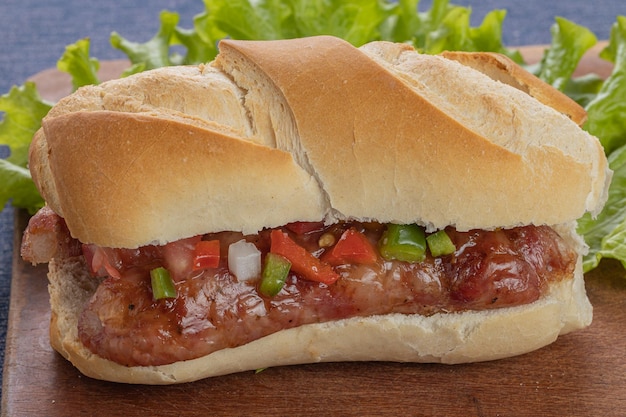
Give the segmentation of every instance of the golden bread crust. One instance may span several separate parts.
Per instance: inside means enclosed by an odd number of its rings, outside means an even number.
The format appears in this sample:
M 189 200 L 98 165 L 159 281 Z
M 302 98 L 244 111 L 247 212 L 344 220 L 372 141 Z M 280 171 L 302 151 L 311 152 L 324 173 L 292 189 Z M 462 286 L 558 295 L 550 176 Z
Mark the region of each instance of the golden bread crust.
M 110 111 L 73 112 L 49 119 L 44 124 L 49 152 L 47 160 L 49 171 L 54 172 L 54 190 L 63 190 L 55 194 L 42 186 L 42 192 L 55 211 L 64 218 L 72 234 L 83 242 L 93 242 L 101 245 L 131 248 L 148 244 L 161 244 L 210 231 L 229 230 L 253 233 L 264 227 L 280 226 L 288 221 L 304 220 L 317 221 L 324 215 L 321 193 L 315 180 L 296 164 L 290 154 L 243 140 L 222 132 L 208 121 L 194 125 L 182 120 L 140 113 L 127 114 Z M 49 194 L 55 195 L 58 206 L 53 206 Z M 293 214 L 284 211 L 286 205 L 294 208 Z
M 318 178 L 328 197 L 333 214 L 339 218 L 375 219 L 382 222 L 421 223 L 435 230 L 452 224 L 459 229 L 510 227 L 522 224 L 555 224 L 580 217 L 586 210 L 595 211 L 604 201 L 609 173 L 601 144 L 563 115 L 516 89 L 447 59 L 419 54 L 405 45 L 376 42 L 357 49 L 337 38 L 320 37 L 311 39 L 266 42 L 222 41 L 216 64 L 247 91 L 260 90 L 259 97 L 283 97 L 276 105 L 286 106 L 292 119 L 284 124 L 296 126 L 297 136 L 277 122 L 272 123 L 277 147 L 295 153 L 298 161 Z M 259 106 L 249 106 L 253 120 Z M 262 109 L 275 119 L 278 112 Z
M 211 66 L 163 68 L 80 90 L 58 103 L 46 118 L 32 145 L 30 163 L 34 179 L 51 207 L 66 219 L 74 236 L 85 242 L 117 247 L 134 247 L 149 243 L 165 243 L 188 235 L 224 230 L 255 232 L 260 228 L 300 220 L 374 219 L 382 222 L 419 223 L 433 230 L 451 225 L 461 229 L 507 227 L 528 224 L 556 224 L 576 219 L 587 211 L 598 212 L 606 198 L 610 175 L 601 144 L 566 116 L 516 89 L 448 58 L 419 54 L 407 45 L 376 41 L 358 49 L 337 38 L 325 36 L 284 41 L 222 41 L 220 55 Z M 171 190 L 149 165 L 156 158 L 160 168 L 172 175 L 190 175 L 188 188 L 198 187 L 198 193 Z M 497 71 L 510 70 L 516 80 L 532 78 L 531 74 L 520 75 L 521 68 L 501 65 L 502 59 L 479 59 L 483 67 L 493 64 Z M 215 153 L 197 143 L 190 149 L 180 148 L 189 132 L 209 138 Z M 124 171 L 129 181 L 101 179 L 100 170 Z M 142 201 L 160 201 L 165 208 L 174 197 L 178 202 L 177 211 L 189 210 L 185 216 Z M 234 215 L 199 216 L 199 202 L 205 208 Z M 166 130 L 180 141 L 153 140 Z M 196 161 L 192 171 L 180 163 L 189 155 Z M 533 80 L 531 91 L 543 91 L 540 80 Z M 130 234 L 103 233 L 108 230 L 130 230 Z M 214 178 L 210 189 L 200 178 Z M 150 223 L 157 216 L 161 233 Z M 139 123 L 143 119 L 153 121 L 155 126 Z M 260 178 L 270 178 L 267 190 Z M 140 183 L 144 194 L 135 198 Z M 244 165 L 238 154 L 249 156 Z M 250 188 L 259 191 L 249 198 Z
M 564 115 L 516 89 L 448 58 L 420 54 L 406 45 L 377 41 L 358 49 L 337 38 L 325 36 L 283 41 L 221 41 L 221 53 L 212 65 L 160 69 L 80 89 L 52 109 L 31 147 L 31 168 L 36 183 L 52 208 L 65 218 L 74 236 L 85 242 L 114 247 L 134 247 L 150 243 L 164 243 L 194 234 L 239 229 L 247 233 L 296 220 L 372 219 L 382 222 L 419 223 L 433 230 L 451 225 L 461 230 L 562 223 L 581 217 L 586 211 L 597 212 L 605 201 L 610 174 L 600 143 Z M 520 68 L 508 66 L 519 80 Z M 216 215 L 201 215 L 201 211 L 213 211 Z M 540 90 L 536 79 L 531 90 Z M 189 157 L 194 165 L 184 166 Z

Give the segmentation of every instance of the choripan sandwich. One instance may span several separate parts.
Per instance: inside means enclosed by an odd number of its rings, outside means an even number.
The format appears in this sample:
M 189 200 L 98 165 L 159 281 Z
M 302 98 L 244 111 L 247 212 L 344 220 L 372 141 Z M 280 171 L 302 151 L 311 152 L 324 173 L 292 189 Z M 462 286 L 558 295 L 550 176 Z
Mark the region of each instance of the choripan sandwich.
M 580 128 L 586 115 L 578 105 L 501 55 L 451 52 L 436 56 L 424 55 L 403 44 L 376 42 L 357 48 L 337 38 L 325 36 L 281 41 L 222 41 L 217 59 L 204 65 L 162 68 L 84 88 L 59 101 L 45 118 L 30 147 L 30 170 L 47 205 L 30 220 L 22 245 L 22 257 L 33 263 L 49 263 L 52 346 L 88 377 L 129 383 L 168 384 L 275 366 L 330 361 L 381 361 L 463 363 L 499 359 L 532 351 L 592 322 L 592 309 L 585 292 L 581 263 L 586 246 L 575 230 L 576 220 L 586 212 L 598 213 L 604 204 L 611 173 L 599 141 Z

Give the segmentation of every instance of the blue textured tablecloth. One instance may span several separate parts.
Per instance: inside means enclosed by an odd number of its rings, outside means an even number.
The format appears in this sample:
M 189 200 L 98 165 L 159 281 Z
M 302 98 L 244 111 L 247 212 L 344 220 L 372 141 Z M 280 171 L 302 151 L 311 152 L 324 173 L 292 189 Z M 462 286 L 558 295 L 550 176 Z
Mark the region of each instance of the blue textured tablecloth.
M 7 92 L 12 86 L 21 84 L 31 75 L 41 70 L 55 66 L 66 45 L 85 37 L 91 38 L 91 54 L 101 60 L 123 58 L 122 54 L 109 46 L 109 35 L 113 30 L 134 41 L 144 42 L 155 34 L 159 26 L 158 13 L 164 9 L 180 12 L 181 17 L 180 24 L 184 27 L 192 27 L 192 17 L 205 8 L 201 0 L 148 0 L 144 2 L 131 2 L 119 0 L 96 1 L 92 0 L 0 0 L 0 29 L 2 36 L 0 47 L 0 94 Z M 608 38 L 610 27 L 618 14 L 626 15 L 626 0 L 554 0 L 550 1 L 540 0 L 482 0 L 464 1 L 458 0 L 451 3 L 472 6 L 472 25 L 478 25 L 488 10 L 499 8 L 508 10 L 504 26 L 503 38 L 507 45 L 515 45 L 548 43 L 551 37 L 550 28 L 556 16 L 562 16 L 588 27 L 601 39 Z M 9 206 L 0 213 L 0 359 L 3 363 L 9 305 L 13 231 L 13 210 Z M 420 11 L 429 7 L 431 1 L 420 1 Z M 0 157 L 7 157 L 7 149 L 0 149 Z

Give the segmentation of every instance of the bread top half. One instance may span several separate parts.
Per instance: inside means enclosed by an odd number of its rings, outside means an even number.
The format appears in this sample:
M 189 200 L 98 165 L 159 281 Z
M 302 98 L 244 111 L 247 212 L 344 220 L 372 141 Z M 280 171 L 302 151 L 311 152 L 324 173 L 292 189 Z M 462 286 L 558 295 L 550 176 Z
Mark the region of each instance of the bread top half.
M 604 204 L 611 174 L 600 142 L 577 125 L 584 120 L 584 111 L 574 102 L 514 64 L 483 55 L 426 56 L 401 43 L 373 42 L 358 49 L 338 38 L 325 36 L 281 41 L 221 41 L 218 59 L 206 65 L 162 68 L 93 86 L 86 86 L 60 101 L 44 120 L 31 145 L 30 168 L 35 182 L 51 208 L 65 219 L 72 234 L 83 242 L 125 248 L 164 243 L 197 234 L 227 230 L 249 233 L 295 221 L 358 219 L 400 223 L 419 223 L 432 230 L 451 225 L 461 230 L 507 227 L 528 224 L 559 224 L 575 220 L 586 212 L 597 213 Z

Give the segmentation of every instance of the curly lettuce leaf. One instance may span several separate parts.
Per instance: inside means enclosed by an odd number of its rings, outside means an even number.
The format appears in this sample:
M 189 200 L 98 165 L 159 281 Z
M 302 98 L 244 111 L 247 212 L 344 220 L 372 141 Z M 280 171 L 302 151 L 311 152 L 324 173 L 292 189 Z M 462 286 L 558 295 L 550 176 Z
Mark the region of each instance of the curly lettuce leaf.
M 588 115 L 588 120 L 584 128 L 599 138 L 607 155 L 626 144 L 626 16 L 619 16 L 612 27 L 609 45 L 600 53 L 602 57 L 614 63 L 613 71 L 603 84 L 595 98 L 589 102 L 586 108 Z
M 619 259 L 626 267 L 626 145 L 612 153 L 609 157 L 609 166 L 614 172 L 612 181 L 609 190 L 609 197 L 604 209 L 595 220 L 588 213 L 578 221 L 578 232 L 585 237 L 585 241 L 589 246 L 589 252 L 584 258 L 583 265 L 585 272 L 595 268 L 603 257 Z
M 100 65 L 97 59 L 90 56 L 90 42 L 88 38 L 80 40 L 73 44 L 66 46 L 64 53 L 57 63 L 57 68 L 61 71 L 68 73 L 72 76 L 72 85 L 74 90 L 85 85 L 99 84 L 98 72 Z
M 542 80 L 560 90 L 564 89 L 567 83 L 571 78 L 581 59 L 586 52 L 597 43 L 597 38 L 590 30 L 573 22 L 561 17 L 556 17 L 556 23 L 551 27 L 552 39 L 551 45 L 545 52 L 541 62 L 537 76 Z
M 13 87 L 7 94 L 0 96 L 0 111 L 5 112 L 4 117 L 0 126 L 0 145 L 7 145 L 11 153 L 6 160 L 11 163 L 20 166 L 25 167 L 28 161 L 28 150 L 33 134 L 38 130 L 41 125 L 41 119 L 47 114 L 50 109 L 52 104 L 41 99 L 33 82 L 26 82 L 23 86 L 17 87 Z
M 611 74 L 602 85 L 597 95 L 587 104 L 588 120 L 584 128 L 600 139 L 608 156 L 610 168 L 614 171 L 607 203 L 596 220 L 587 215 L 580 220 L 578 229 L 590 247 L 590 251 L 584 260 L 584 270 L 588 271 L 596 267 L 602 258 L 613 258 L 619 260 L 626 268 L 626 105 L 626 16 L 619 16 L 612 28 L 609 44 L 600 55 L 615 64 Z
M 126 76 L 131 74 L 174 64 L 170 59 L 170 50 L 175 31 L 179 21 L 179 14 L 174 12 L 162 11 L 160 14 L 160 27 L 156 35 L 148 41 L 143 43 L 133 42 L 125 38 L 115 31 L 110 35 L 110 42 L 113 47 L 120 50 L 125 53 L 130 60 L 132 65 L 123 75 Z
M 339 37 L 357 46 L 380 38 L 378 28 L 383 21 L 390 15 L 391 9 L 377 0 L 353 0 L 349 1 L 337 0 L 289 0 L 293 15 L 294 32 L 300 37 L 323 35 L 331 35 Z
M 28 150 L 32 137 L 41 125 L 41 120 L 51 108 L 51 104 L 42 100 L 37 91 L 34 83 L 28 82 L 21 86 L 12 88 L 7 94 L 0 96 L 0 111 L 5 113 L 0 123 L 0 145 L 8 147 L 10 155 L 5 159 L 0 159 L 0 207 L 4 207 L 8 201 L 12 199 L 12 204 L 17 207 L 24 208 L 33 213 L 43 205 L 43 201 L 33 183 L 29 172 L 26 168 L 28 161 Z
M 591 73 L 569 80 L 566 84 L 563 90 L 564 93 L 575 101 L 584 108 L 588 106 L 590 102 L 596 98 L 603 85 L 605 80 L 596 74 Z
M 386 19 L 382 22 L 379 30 L 381 38 L 394 42 L 400 42 L 413 41 L 414 35 L 420 27 L 421 23 L 421 16 L 417 13 L 419 0 L 399 0 L 393 6 L 388 6 L 390 12 Z
M 430 9 L 424 12 L 418 11 L 419 0 L 402 0 L 398 2 L 374 0 L 230 0 L 205 0 L 205 11 L 195 17 L 193 29 L 184 29 L 178 26 L 179 17 L 176 13 L 164 11 L 160 14 L 161 25 L 157 34 L 147 42 L 141 43 L 133 42 L 114 32 L 111 36 L 111 45 L 124 52 L 131 60 L 132 66 L 124 75 L 167 65 L 194 64 L 211 61 L 217 55 L 217 42 L 226 37 L 237 39 L 278 39 L 322 35 L 333 35 L 344 39 L 356 46 L 375 40 L 387 40 L 412 43 L 416 48 L 426 53 L 436 53 L 446 49 L 501 52 L 521 62 L 519 54 L 504 47 L 502 43 L 502 27 L 506 12 L 502 10 L 495 10 L 487 14 L 479 27 L 470 27 L 470 8 L 450 4 L 448 0 L 434 0 Z M 173 46 L 182 46 L 186 54 L 172 53 Z
M 437 53 L 444 49 L 468 50 L 473 51 L 481 50 L 502 52 L 521 62 L 520 55 L 502 46 L 502 26 L 506 13 L 502 10 L 495 10 L 487 14 L 479 27 L 470 27 L 471 8 L 450 5 L 448 0 L 435 0 L 427 12 L 418 12 L 418 0 L 403 0 L 396 2 L 373 0 L 288 0 L 284 1 L 268 0 L 259 1 L 245 0 L 205 0 L 205 11 L 194 18 L 194 26 L 191 30 L 178 27 L 178 14 L 170 12 L 161 12 L 161 26 L 157 34 L 146 43 L 130 42 L 115 31 L 111 36 L 111 44 L 129 57 L 133 66 L 125 75 L 161 66 L 207 62 L 215 57 L 219 40 L 226 37 L 237 39 L 278 39 L 322 35 L 331 35 L 340 37 L 357 46 L 376 40 L 390 40 L 400 42 L 411 42 L 416 48 L 428 53 Z M 187 54 L 171 54 L 172 47 L 178 45 L 183 46 Z
M 212 61 L 218 53 L 217 42 L 228 35 L 213 24 L 208 11 L 206 11 L 195 16 L 193 20 L 194 24 L 193 29 L 185 29 L 177 26 L 174 31 L 174 35 L 171 41 L 173 45 L 180 45 L 184 47 L 186 51 L 185 55 L 173 53 L 171 57 L 172 62 L 183 65 L 196 64 Z
M 506 10 L 495 10 L 488 12 L 478 27 L 470 27 L 471 8 L 453 5 L 446 0 L 435 0 L 430 9 L 424 12 L 416 12 L 419 0 L 400 0 L 395 6 L 393 13 L 381 26 L 381 35 L 383 39 L 398 42 L 406 42 L 410 40 L 415 48 L 425 53 L 434 54 L 447 50 L 480 51 L 496 52 L 505 54 L 521 64 L 522 58 L 519 52 L 506 48 L 502 42 L 502 28 L 506 14 Z
M 0 179 L 3 183 L 0 187 L 0 204 L 3 208 L 10 200 L 14 207 L 24 208 L 32 215 L 43 206 L 44 202 L 37 189 L 27 168 L 21 167 L 11 163 L 4 159 L 0 159 Z
M 331 35 L 340 37 L 355 45 L 360 45 L 379 38 L 378 27 L 387 17 L 391 8 L 387 3 L 376 0 L 289 0 L 285 1 L 269 0 L 258 1 L 234 0 L 227 2 L 219 0 L 205 0 L 211 22 L 234 39 L 282 39 L 321 35 Z
M 281 0 L 261 0 L 257 1 L 241 0 L 205 0 L 205 4 L 210 15 L 211 22 L 234 39 L 247 39 L 270 40 L 298 37 L 298 33 L 294 28 L 293 15 L 290 5 Z
M 193 20 L 193 28 L 188 29 L 178 26 L 180 16 L 174 12 L 164 11 L 160 12 L 160 26 L 157 33 L 149 40 L 143 43 L 131 41 L 116 32 L 111 33 L 110 42 L 113 47 L 123 52 L 130 60 L 132 66 L 121 75 L 126 76 L 143 71 L 165 66 L 197 64 L 213 60 L 217 54 L 217 42 L 228 35 L 216 26 L 208 9 L 196 15 Z M 174 49 L 178 46 L 183 46 L 183 54 Z
M 589 29 L 561 17 L 556 17 L 551 29 L 552 38 L 550 47 L 546 49 L 540 62 L 527 68 L 545 82 L 564 92 L 578 103 L 584 107 L 596 97 L 605 80 L 596 75 L 589 74 L 576 78 L 571 78 L 584 54 L 597 43 L 597 38 Z

